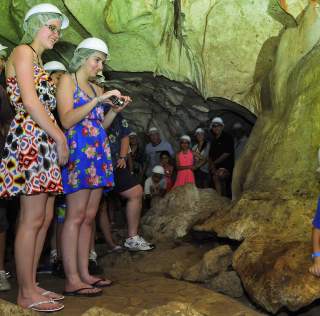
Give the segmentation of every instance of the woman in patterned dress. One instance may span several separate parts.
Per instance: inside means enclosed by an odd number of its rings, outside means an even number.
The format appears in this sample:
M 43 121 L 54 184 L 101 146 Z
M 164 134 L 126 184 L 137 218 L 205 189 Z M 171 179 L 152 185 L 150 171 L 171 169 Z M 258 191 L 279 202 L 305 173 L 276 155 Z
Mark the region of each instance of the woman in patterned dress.
M 62 171 L 63 185 L 67 198 L 67 211 L 62 234 L 62 255 L 66 279 L 64 295 L 75 296 L 96 296 L 102 293 L 101 288 L 110 285 L 112 281 L 99 278 L 89 274 L 88 265 L 90 242 L 92 231 L 92 224 L 96 215 L 102 194 L 103 188 L 112 189 L 114 183 L 110 148 L 107 135 L 105 131 L 115 117 L 129 102 L 130 98 L 122 95 L 118 90 L 113 90 L 103 93 L 102 89 L 89 81 L 95 78 L 98 72 L 102 71 L 104 63 L 108 55 L 108 48 L 102 40 L 95 38 L 88 38 L 81 42 L 76 49 L 70 64 L 71 74 L 66 74 L 61 77 L 57 91 L 58 111 L 61 123 L 66 130 L 66 134 L 70 151 L 69 161 Z M 104 116 L 104 106 L 102 102 L 107 101 L 113 95 L 124 100 L 124 106 L 117 108 L 113 107 Z
M 7 83 L 7 90 L 11 104 L 16 113 L 11 125 L 6 141 L 3 157 L 0 167 L 0 197 L 7 197 L 20 196 L 20 212 L 15 241 L 15 256 L 17 276 L 19 286 L 17 302 L 20 306 L 40 311 L 55 311 L 61 309 L 65 306 L 55 301 L 63 299 L 63 296 L 45 290 L 37 286 L 35 279 L 37 266 L 48 227 L 52 218 L 54 195 L 62 192 L 61 174 L 59 165 L 65 164 L 68 159 L 68 150 L 66 138 L 51 113 L 56 108 L 55 87 L 48 77 L 42 65 L 41 54 L 47 49 L 52 49 L 55 43 L 59 40 L 60 30 L 68 26 L 68 20 L 57 7 L 49 4 L 40 4 L 30 9 L 25 16 L 24 23 L 25 33 L 21 44 L 15 48 L 8 60 L 6 69 Z

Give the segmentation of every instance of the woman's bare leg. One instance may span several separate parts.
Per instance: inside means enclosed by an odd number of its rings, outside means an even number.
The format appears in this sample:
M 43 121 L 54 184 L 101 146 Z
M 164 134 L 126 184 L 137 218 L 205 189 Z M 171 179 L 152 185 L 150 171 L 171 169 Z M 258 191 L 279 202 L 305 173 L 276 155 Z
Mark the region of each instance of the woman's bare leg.
M 68 291 L 74 291 L 82 288 L 86 288 L 90 287 L 89 283 L 81 281 L 79 271 L 79 264 L 78 260 L 79 256 L 79 248 L 81 249 L 83 245 L 80 236 L 81 227 L 85 219 L 86 210 L 90 195 L 91 190 L 81 190 L 74 193 L 67 195 L 67 210 L 62 232 L 62 251 L 63 263 L 66 277 L 65 290 Z M 100 292 L 101 290 L 94 288 L 81 291 L 81 293 L 93 293 Z M 85 259 L 88 261 L 88 252 Z M 90 235 L 89 237 L 89 244 L 90 242 Z
M 86 211 L 85 218 L 81 225 L 79 235 L 78 261 L 79 267 L 79 271 L 82 281 L 86 283 L 91 284 L 99 280 L 100 279 L 89 274 L 88 268 L 88 264 L 90 245 L 92 230 L 92 224 L 95 218 L 98 209 L 102 194 L 102 188 L 100 189 L 91 190 L 88 202 L 86 206 Z M 110 280 L 103 283 L 107 284 L 106 285 L 110 283 Z
M 29 196 L 22 195 L 20 198 L 20 213 L 18 221 L 15 242 L 15 254 L 17 278 L 19 287 L 18 292 L 17 303 L 23 307 L 28 307 L 30 304 L 43 301 L 44 297 L 38 293 L 34 280 L 34 270 L 36 250 L 39 233 L 45 220 L 45 210 L 48 196 L 45 192 L 37 195 Z M 41 304 L 41 308 L 47 309 L 60 307 L 62 305 L 58 303 L 47 303 Z

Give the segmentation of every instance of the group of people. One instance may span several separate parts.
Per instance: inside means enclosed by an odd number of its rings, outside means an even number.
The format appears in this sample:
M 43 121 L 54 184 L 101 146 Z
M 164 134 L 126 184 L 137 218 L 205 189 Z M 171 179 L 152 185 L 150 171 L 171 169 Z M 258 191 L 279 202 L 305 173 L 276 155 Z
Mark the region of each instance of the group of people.
M 21 44 L 12 51 L 5 64 L 5 84 L 8 99 L 14 112 L 9 121 L 1 113 L 1 139 L 4 143 L 0 168 L 1 227 L 0 234 L 0 253 L 4 250 L 6 225 L 5 220 L 6 198 L 19 197 L 19 214 L 16 225 L 14 252 L 18 285 L 17 302 L 20 306 L 42 312 L 58 311 L 64 308 L 62 301 L 65 296 L 97 296 L 102 294 L 102 288 L 110 286 L 111 281 L 91 274 L 88 269 L 89 253 L 92 246 L 92 235 L 95 219 L 102 196 L 113 190 L 127 200 L 128 237 L 124 245 L 130 250 L 151 250 L 153 246 L 138 235 L 138 231 L 143 191 L 142 187 L 126 167 L 129 148 L 129 139 L 126 120 L 119 114 L 131 101 L 131 97 L 123 95 L 117 90 L 105 91 L 104 87 L 97 79 L 109 56 L 108 46 L 99 38 L 87 38 L 80 43 L 75 50 L 67 72 L 63 65 L 53 62 L 43 65 L 42 55 L 45 50 L 52 49 L 60 37 L 62 30 L 68 27 L 69 20 L 55 5 L 45 3 L 32 7 L 25 16 L 23 25 L 24 33 Z M 48 230 L 54 214 L 55 200 L 60 203 L 58 219 L 64 218 L 59 244 L 61 251 L 65 276 L 65 287 L 63 295 L 45 290 L 37 283 L 36 274 L 38 264 Z M 4 104 L 6 95 L 1 88 L 1 109 L 10 107 Z M 67 211 L 63 214 L 63 204 L 66 204 Z M 0 51 L 4 52 L 6 47 L 0 46 Z M 111 137 L 112 132 L 119 142 Z M 0 263 L 1 274 L 4 270 Z
M 217 192 L 221 195 L 231 197 L 231 186 L 232 174 L 235 161 L 239 158 L 247 140 L 247 136 L 243 127 L 240 123 L 234 123 L 232 130 L 232 135 L 224 131 L 224 120 L 220 117 L 214 117 L 211 122 L 208 133 L 202 128 L 197 128 L 194 133 L 194 144 L 189 135 L 184 135 L 179 138 L 179 150 L 175 153 L 171 144 L 167 141 L 162 139 L 159 130 L 155 127 L 151 127 L 148 132 L 149 143 L 144 148 L 139 142 L 137 133 L 133 132 L 129 134 L 130 146 L 131 150 L 129 164 L 131 172 L 137 175 L 137 176 L 144 185 L 144 192 L 147 209 L 153 197 L 163 196 L 167 192 L 176 187 L 183 186 L 188 183 L 194 184 L 199 188 L 205 188 L 214 187 Z
M 190 135 L 183 135 L 179 140 L 180 149 L 175 153 L 170 143 L 161 139 L 160 132 L 156 127 L 151 127 L 148 132 L 149 142 L 142 151 L 138 135 L 130 129 L 127 121 L 121 113 L 131 101 L 130 96 L 123 95 L 119 90 L 106 90 L 107 83 L 101 74 L 110 54 L 106 42 L 93 37 L 83 40 L 74 51 L 68 69 L 58 61 L 51 61 L 43 65 L 42 56 L 44 51 L 52 49 L 59 39 L 62 31 L 68 27 L 68 18 L 54 5 L 45 3 L 34 6 L 26 13 L 23 23 L 24 34 L 20 44 L 13 50 L 7 59 L 6 46 L 0 45 L 0 137 L 0 145 L 2 149 L 0 167 L 0 276 L 1 290 L 8 290 L 11 286 L 6 280 L 4 265 L 5 234 L 7 227 L 5 214 L 11 199 L 19 197 L 19 213 L 16 223 L 14 253 L 18 286 L 17 302 L 20 306 L 42 312 L 57 311 L 64 308 L 62 301 L 65 296 L 81 296 L 88 297 L 101 295 L 103 288 L 111 285 L 112 281 L 90 273 L 89 258 L 94 253 L 95 218 L 99 221 L 99 226 L 111 248 L 117 250 L 120 246 L 113 241 L 107 209 L 112 205 L 112 196 L 116 194 L 126 201 L 126 216 L 128 227 L 128 235 L 123 247 L 133 251 L 150 251 L 155 247 L 138 234 L 143 198 L 147 205 L 155 196 L 162 196 L 173 188 L 191 183 L 201 188 L 214 187 L 219 194 L 231 196 L 231 182 L 235 156 L 239 154 L 246 140 L 242 125 L 233 128 L 243 131 L 235 139 L 224 130 L 224 120 L 219 117 L 213 118 L 207 134 L 201 127 L 195 131 L 195 143 L 192 147 Z M 53 216 L 55 225 L 52 240 L 52 252 L 56 258 L 62 260 L 65 277 L 65 286 L 63 295 L 43 289 L 37 282 L 36 276 L 38 264 Z M 10 112 L 10 103 L 15 112 Z

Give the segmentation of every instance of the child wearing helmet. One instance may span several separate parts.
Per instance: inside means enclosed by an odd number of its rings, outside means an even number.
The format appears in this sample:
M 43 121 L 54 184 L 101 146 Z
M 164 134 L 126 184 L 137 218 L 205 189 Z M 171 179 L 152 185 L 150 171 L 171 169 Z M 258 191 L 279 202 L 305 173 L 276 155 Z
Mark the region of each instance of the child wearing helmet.
M 193 171 L 194 167 L 194 158 L 193 153 L 190 148 L 191 140 L 189 136 L 188 135 L 184 135 L 180 137 L 180 151 L 177 153 L 176 158 L 177 177 L 175 182 L 174 187 L 183 186 L 188 183 L 190 183 L 195 184 L 195 180 Z
M 153 167 L 152 171 L 152 175 L 148 178 L 146 179 L 144 187 L 144 192 L 146 203 L 146 209 L 150 208 L 151 204 L 151 200 L 156 197 L 161 197 L 165 195 L 167 186 L 164 178 L 165 174 L 164 168 L 160 165 L 157 165 Z

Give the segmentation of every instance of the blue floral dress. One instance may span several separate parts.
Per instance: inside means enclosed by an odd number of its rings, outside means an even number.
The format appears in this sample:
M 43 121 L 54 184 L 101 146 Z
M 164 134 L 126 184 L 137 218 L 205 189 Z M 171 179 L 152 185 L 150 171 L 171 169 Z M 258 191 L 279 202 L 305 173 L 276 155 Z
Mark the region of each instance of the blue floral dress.
M 101 187 L 106 187 L 110 189 L 114 186 L 114 182 L 111 152 L 108 137 L 102 125 L 104 118 L 104 110 L 103 105 L 97 105 L 85 118 L 66 131 L 66 135 L 70 153 L 68 164 L 62 168 L 62 178 L 64 193 L 69 194 L 84 189 L 93 189 Z M 80 107 L 93 100 L 77 85 L 74 94 L 74 108 Z M 96 93 L 92 86 L 91 87 L 95 95 Z

